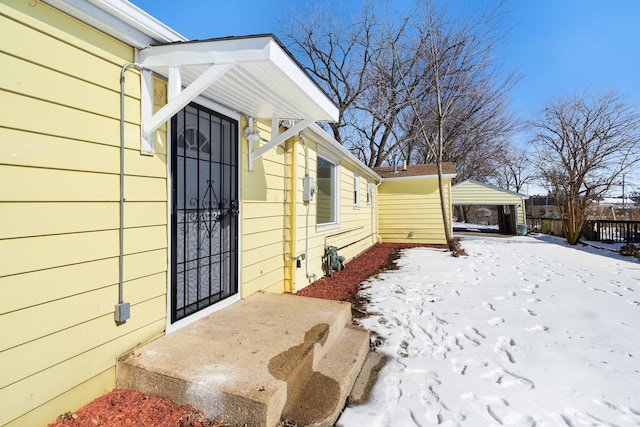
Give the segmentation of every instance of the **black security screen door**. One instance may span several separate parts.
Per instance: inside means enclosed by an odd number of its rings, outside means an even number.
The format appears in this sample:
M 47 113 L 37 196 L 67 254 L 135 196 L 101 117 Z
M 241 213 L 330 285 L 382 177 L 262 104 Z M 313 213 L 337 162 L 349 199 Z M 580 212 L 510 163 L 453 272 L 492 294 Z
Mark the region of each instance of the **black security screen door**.
M 238 257 L 237 250 L 238 228 L 238 140 L 238 122 L 197 105 L 191 104 L 173 117 L 171 124 L 172 159 L 171 163 L 172 187 L 172 292 L 171 299 L 172 323 L 238 293 Z

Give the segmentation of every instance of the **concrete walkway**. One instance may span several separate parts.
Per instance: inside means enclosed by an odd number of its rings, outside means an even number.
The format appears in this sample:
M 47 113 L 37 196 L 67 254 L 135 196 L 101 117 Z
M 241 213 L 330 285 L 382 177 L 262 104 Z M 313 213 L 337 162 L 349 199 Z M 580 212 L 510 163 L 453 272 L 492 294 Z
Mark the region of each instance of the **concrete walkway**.
M 189 403 L 202 410 L 211 418 L 222 419 L 234 425 L 274 427 L 283 419 L 302 425 L 333 425 L 339 414 L 369 351 L 369 334 L 363 329 L 351 326 L 351 304 L 284 294 L 259 293 L 139 348 L 118 363 L 117 386 L 168 397 L 180 404 Z

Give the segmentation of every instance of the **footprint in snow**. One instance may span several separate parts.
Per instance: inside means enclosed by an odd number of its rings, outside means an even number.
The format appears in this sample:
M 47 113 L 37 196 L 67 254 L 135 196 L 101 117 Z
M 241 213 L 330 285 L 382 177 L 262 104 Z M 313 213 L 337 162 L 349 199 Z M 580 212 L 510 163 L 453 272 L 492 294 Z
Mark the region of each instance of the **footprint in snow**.
M 472 332 L 478 336 L 483 339 L 486 339 L 486 335 L 485 335 L 482 333 L 476 328 L 471 326 L 466 326 L 465 328 L 468 332 Z
M 640 301 L 631 300 L 627 300 L 629 304 L 636 305 L 636 306 L 640 306 Z
M 513 364 L 516 363 L 515 359 L 512 353 L 515 346 L 515 341 L 508 337 L 501 336 L 496 343 L 493 348 L 494 351 L 499 354 L 502 359 L 509 362 Z
M 451 335 L 447 338 L 447 343 L 450 348 L 457 348 L 458 352 L 464 350 L 464 345 L 460 344 L 460 340 L 456 337 L 455 337 Z M 459 333 L 458 336 L 460 335 Z
M 499 317 L 495 317 L 491 319 L 486 322 L 491 325 L 496 326 L 505 322 L 505 321 L 503 318 Z
M 475 346 L 479 346 L 480 344 L 481 343 L 477 340 L 461 332 L 457 333 L 458 337 L 463 338 L 470 342 L 471 344 Z
M 486 307 L 488 309 L 492 311 L 496 311 L 495 310 L 494 306 L 490 303 L 486 302 L 483 302 L 482 305 Z
M 630 424 L 636 425 L 640 424 L 640 411 L 630 407 L 620 404 L 605 400 L 595 398 L 591 400 L 597 405 L 605 407 L 614 411 L 626 422 Z
M 447 357 L 447 355 L 450 350 L 448 347 L 444 346 L 438 346 L 434 352 L 433 350 L 432 357 L 433 359 L 440 360 L 445 360 Z
M 459 396 L 463 399 L 467 401 L 475 408 L 485 413 L 485 417 L 492 423 L 497 423 L 501 425 L 505 424 L 497 411 L 499 408 L 504 408 L 510 405 L 508 401 L 498 396 L 492 396 L 480 397 L 473 393 L 466 393 Z
M 504 388 L 504 387 L 519 386 L 532 390 L 535 388 L 535 384 L 530 380 L 526 378 L 509 371 L 498 365 L 498 367 L 494 369 L 490 372 L 479 377 L 483 378 L 490 379 L 499 387 Z
M 530 315 L 531 316 L 538 316 L 536 315 L 538 314 L 533 311 L 529 309 L 525 308 L 521 308 L 522 311 Z
M 573 408 L 565 408 L 564 412 L 569 415 L 562 415 L 563 419 L 567 425 L 572 427 L 575 426 L 588 425 L 593 426 L 598 425 L 612 425 L 611 423 L 604 420 L 588 412 L 584 412 Z
M 531 333 L 547 332 L 549 329 L 549 327 L 542 325 L 537 325 L 530 328 L 525 328 L 525 331 Z

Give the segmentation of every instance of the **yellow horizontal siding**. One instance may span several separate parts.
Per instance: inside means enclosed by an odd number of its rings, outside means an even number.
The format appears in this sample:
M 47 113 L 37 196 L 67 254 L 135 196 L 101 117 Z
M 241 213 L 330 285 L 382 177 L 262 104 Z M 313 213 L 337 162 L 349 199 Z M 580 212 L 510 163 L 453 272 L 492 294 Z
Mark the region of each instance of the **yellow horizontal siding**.
M 7 424 L 6 427 L 41 426 L 45 426 L 55 421 L 56 416 L 51 414 L 62 414 L 69 411 L 74 411 L 78 408 L 90 402 L 96 396 L 103 395 L 110 391 L 114 388 L 116 371 L 114 366 L 86 380 L 67 392 L 52 399 L 34 409 L 25 415 Z M 0 402 L 0 412 L 3 408 L 3 404 Z
M 380 187 L 379 216 L 378 224 L 383 242 L 410 243 L 424 243 L 441 244 L 446 242 L 437 180 L 430 179 L 428 180 L 413 180 L 391 181 L 384 182 Z M 445 186 L 446 191 L 451 182 L 446 179 Z M 451 209 L 449 205 L 449 214 L 451 214 Z M 413 231 L 413 236 L 409 236 Z
M 307 263 L 310 274 L 315 274 L 318 280 L 325 274 L 322 268 L 322 259 L 327 245 L 333 245 L 339 247 L 339 254 L 345 257 L 347 261 L 365 251 L 375 243 L 376 228 L 375 223 L 375 202 L 368 206 L 366 202 L 367 186 L 367 175 L 362 171 L 357 171 L 360 175 L 360 209 L 354 207 L 354 167 L 343 161 L 339 167 L 339 216 L 337 226 L 327 230 L 317 231 L 316 224 L 317 203 L 322 194 L 317 194 L 310 207 L 309 228 L 305 228 L 306 216 L 306 207 L 302 202 L 302 186 L 300 185 L 296 195 L 297 204 L 296 209 L 297 220 L 296 237 L 297 254 L 304 252 L 305 244 L 305 237 L 308 233 L 308 259 Z M 306 276 L 305 261 L 302 268 L 294 270 L 296 290 L 301 290 L 310 283 Z M 317 145 L 310 140 L 310 175 L 315 176 Z M 304 177 L 304 150 L 302 149 L 298 158 L 297 176 Z
M 246 266 L 250 267 L 252 264 L 250 260 L 257 260 L 276 259 L 282 257 L 283 248 L 282 239 L 280 241 L 276 241 L 271 243 L 266 243 L 259 247 L 252 249 L 243 251 L 243 255 L 247 257 L 247 261 Z
M 44 201 L 119 201 L 119 175 L 88 172 L 81 172 L 51 169 L 5 166 L 0 165 L 0 182 L 14 183 L 14 185 L 4 185 L 0 187 L 0 201 L 16 201 L 21 202 Z M 125 200 L 130 201 L 166 201 L 166 180 L 162 178 L 135 176 L 125 176 Z
M 5 331 L 0 339 L 0 361 L 10 357 L 22 360 L 15 355 L 23 353 L 39 339 L 46 340 L 51 339 L 55 340 L 59 335 L 51 335 L 57 332 L 62 333 L 69 328 L 83 324 L 89 319 L 93 319 L 113 313 L 114 306 L 118 301 L 118 283 L 106 287 L 82 293 L 67 298 L 49 302 L 0 316 L 0 329 Z M 163 272 L 124 283 L 124 294 L 127 301 L 133 306 L 150 299 L 157 298 L 166 294 L 167 275 Z M 47 353 L 33 352 L 31 357 L 41 359 L 49 357 Z M 4 351 L 17 346 L 21 346 L 11 352 Z M 31 365 L 21 367 L 25 370 L 33 369 Z M 12 328 L 11 325 L 21 325 L 21 328 Z M 41 319 L 49 319 L 42 323 Z M 24 358 L 25 362 L 30 359 Z
M 119 147 L 66 139 L 47 135 L 35 134 L 9 129 L 0 128 L 0 140 L 4 141 L 0 146 L 0 162 L 7 165 L 94 172 L 116 174 L 120 172 L 119 160 L 120 152 Z M 166 176 L 166 155 L 140 156 L 139 145 L 136 150 L 125 149 L 125 174 L 162 178 Z
M 0 105 L 11 106 L 11 109 L 3 109 L 3 113 L 0 117 L 0 127 L 19 129 L 29 132 L 64 137 L 71 139 L 119 146 L 120 137 L 119 128 L 119 120 L 115 118 L 109 118 L 57 104 L 0 90 Z M 135 149 L 140 149 L 140 126 L 136 124 L 125 123 L 125 147 Z M 35 114 L 37 120 L 33 119 Z M 64 120 L 59 119 L 64 116 Z
M 283 266 L 280 265 L 274 268 L 273 265 L 269 268 L 270 260 L 266 260 L 263 264 L 264 269 L 261 269 L 262 273 L 256 274 L 255 268 L 247 268 L 243 269 L 243 286 L 241 290 L 241 297 L 246 298 L 255 293 L 262 290 L 271 289 L 272 292 L 284 292 Z
M 244 234 L 242 241 L 242 247 L 243 251 L 247 251 L 277 242 L 281 242 L 282 238 L 282 231 L 280 228 L 275 230 L 267 230 L 250 234 Z
M 79 79 L 72 75 L 54 72 L 49 68 L 39 64 L 35 64 L 6 54 L 3 58 L 3 71 L 0 75 L 0 87 L 27 97 L 40 99 L 49 102 L 60 103 L 72 108 L 104 116 L 120 119 L 120 111 L 111 107 L 120 103 L 119 87 L 115 90 L 108 90 L 89 81 Z M 125 95 L 125 120 L 132 122 L 140 122 L 140 100 Z M 110 67 L 109 71 L 112 76 L 114 70 Z M 84 96 L 77 96 L 80 92 Z
M 83 203 L 79 202 L 61 203 L 33 203 L 14 203 L 0 204 L 0 216 L 11 226 L 0 229 L 0 239 L 95 231 L 119 229 L 119 202 L 107 202 Z M 127 202 L 125 206 L 125 228 L 167 224 L 167 207 L 165 202 Z
M 8 372 L 4 379 L 3 383 L 9 385 L 63 362 L 76 355 L 88 351 L 114 339 L 120 334 L 113 323 L 113 310 L 102 316 L 76 325 L 71 326 L 52 335 L 45 336 L 7 351 L 0 352 L 0 362 L 16 368 Z M 164 297 L 158 297 L 152 298 L 150 296 L 146 299 L 155 310 L 145 306 L 146 302 L 134 303 L 131 299 L 131 316 L 145 316 L 147 320 L 161 320 L 167 310 L 163 310 L 165 302 Z
M 73 410 L 115 385 L 115 359 L 135 346 L 162 334 L 166 323 L 167 249 L 167 189 L 166 124 L 156 132 L 155 156 L 140 155 L 140 80 L 138 71 L 127 72 L 125 96 L 125 216 L 124 299 L 132 304 L 130 320 L 118 327 L 113 320 L 113 307 L 117 301 L 118 275 L 119 130 L 119 77 L 122 64 L 133 61 L 136 50 L 40 2 L 17 0 L 0 4 L 0 31 L 8 37 L 0 37 L 0 61 L 4 66 L 0 84 L 0 182 L 11 184 L 0 186 L 0 220 L 9 226 L 0 230 L 0 292 L 9 297 L 0 300 L 0 329 L 8 332 L 0 337 L 0 365 L 16 367 L 0 378 L 0 425 L 45 425 L 63 410 Z M 154 78 L 154 99 L 156 110 L 165 102 L 166 90 L 164 81 Z
M 0 37 L 0 50 L 17 57 L 25 59 L 37 64 L 43 64 L 52 69 L 89 81 L 100 79 L 97 83 L 106 88 L 119 91 L 119 78 L 114 79 L 108 76 L 118 75 L 122 63 L 134 61 L 134 50 L 129 47 L 78 21 L 73 20 L 64 14 L 39 1 L 34 8 L 31 0 L 14 0 L 0 4 L 0 17 L 3 34 L 10 34 L 10 37 Z M 140 86 L 132 82 L 126 85 L 126 92 L 139 98 Z
M 95 290 L 118 283 L 118 257 L 76 264 L 9 276 L 0 278 L 0 292 L 5 295 L 11 294 L 12 298 L 0 298 L 0 314 L 8 313 L 20 309 L 66 298 L 79 294 Z M 166 274 L 167 264 L 167 252 L 166 248 L 133 254 L 124 256 L 124 266 L 123 277 L 125 284 L 129 281 L 163 272 Z
M 241 143 L 241 213 L 242 229 L 241 243 L 242 252 L 240 256 L 241 272 L 241 296 L 245 298 L 258 291 L 270 289 L 281 293 L 284 289 L 283 237 L 285 188 L 284 167 L 285 152 L 283 146 L 274 147 L 253 163 L 253 171 L 248 171 L 248 143 L 243 137 Z M 263 139 L 270 140 L 270 120 L 258 120 L 257 127 Z M 240 124 L 241 128 L 247 125 L 244 117 Z M 263 144 L 254 144 L 255 149 Z
M 0 266 L 0 276 L 15 274 L 73 264 L 118 256 L 118 230 L 47 236 L 4 240 L 0 240 L 0 253 L 5 254 L 3 262 Z M 124 250 L 125 254 L 156 250 L 167 247 L 167 232 L 165 226 L 153 226 L 149 227 L 126 229 L 124 235 Z
M 257 219 L 265 217 L 271 217 L 282 216 L 284 211 L 283 203 L 269 203 L 253 202 L 245 201 L 243 204 L 243 220 L 253 219 Z
M 270 230 L 280 230 L 280 236 L 277 240 L 282 241 L 282 232 L 283 220 L 282 213 L 278 216 L 274 216 L 259 218 L 252 218 L 243 220 L 243 234 L 248 236 Z
M 113 314 L 100 319 L 96 319 L 89 335 L 100 334 L 95 330 L 102 327 L 114 329 L 114 333 L 108 334 L 99 346 L 91 348 L 73 357 L 6 387 L 0 389 L 0 403 L 4 408 L 0 407 L 0 426 L 57 397 L 89 379 L 115 366 L 116 356 L 124 354 L 142 343 L 162 334 L 165 326 L 165 319 L 151 320 L 155 314 L 161 310 L 165 310 L 165 303 L 163 297 L 140 304 L 138 316 L 134 316 L 118 329 L 114 326 Z M 76 342 L 82 342 L 90 337 L 79 333 L 65 338 Z M 71 344 L 66 340 L 62 345 Z M 55 418 L 55 414 L 51 414 L 51 418 Z

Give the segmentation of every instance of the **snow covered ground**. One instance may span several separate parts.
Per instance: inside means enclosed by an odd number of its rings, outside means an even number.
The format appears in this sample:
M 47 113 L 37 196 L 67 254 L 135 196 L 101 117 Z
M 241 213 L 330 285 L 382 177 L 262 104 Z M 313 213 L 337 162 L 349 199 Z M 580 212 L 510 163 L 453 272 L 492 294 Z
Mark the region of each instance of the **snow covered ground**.
M 362 325 L 381 337 L 378 351 L 390 357 L 373 387 L 368 404 L 346 408 L 337 426 L 492 426 L 505 425 L 528 426 L 617 426 L 640 425 L 640 262 L 601 249 L 565 246 L 559 239 L 544 237 L 513 237 L 505 238 L 465 236 L 461 243 L 470 256 L 455 259 L 442 251 L 423 248 L 405 250 L 398 264 L 401 269 L 381 274 L 364 285 L 371 300 L 369 311 L 378 313 L 362 320 Z

